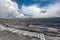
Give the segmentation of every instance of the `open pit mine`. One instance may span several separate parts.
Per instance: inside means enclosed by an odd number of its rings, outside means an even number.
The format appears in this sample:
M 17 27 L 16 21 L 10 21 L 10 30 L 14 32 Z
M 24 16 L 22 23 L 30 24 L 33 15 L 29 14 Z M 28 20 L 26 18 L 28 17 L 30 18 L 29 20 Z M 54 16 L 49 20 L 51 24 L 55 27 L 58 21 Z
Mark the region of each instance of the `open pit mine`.
M 60 18 L 22 18 L 18 19 L 20 18 L 8 19 L 0 18 L 0 40 L 60 40 Z

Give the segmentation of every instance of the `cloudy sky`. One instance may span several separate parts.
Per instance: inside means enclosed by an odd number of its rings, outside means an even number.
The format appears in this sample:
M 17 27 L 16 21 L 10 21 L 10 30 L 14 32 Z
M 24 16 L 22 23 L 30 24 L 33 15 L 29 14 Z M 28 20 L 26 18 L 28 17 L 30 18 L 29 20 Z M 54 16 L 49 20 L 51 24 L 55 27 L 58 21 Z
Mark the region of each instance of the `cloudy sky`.
M 0 0 L 0 18 L 42 18 L 55 17 L 60 17 L 60 0 Z

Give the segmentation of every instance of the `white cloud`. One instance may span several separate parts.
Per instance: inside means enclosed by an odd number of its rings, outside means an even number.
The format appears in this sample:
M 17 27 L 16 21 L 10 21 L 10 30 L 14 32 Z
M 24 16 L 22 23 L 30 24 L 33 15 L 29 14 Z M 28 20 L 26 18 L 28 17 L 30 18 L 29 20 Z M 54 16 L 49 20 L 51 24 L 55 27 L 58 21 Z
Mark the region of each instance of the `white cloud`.
M 43 14 L 40 14 L 40 17 L 60 17 L 60 3 L 55 3 L 57 4 L 47 6 L 46 12 L 47 10 L 47 12 Z
M 51 4 L 45 7 L 45 8 L 39 8 L 37 5 L 25 6 L 22 7 L 22 12 L 26 14 L 27 15 L 32 15 L 29 17 L 36 18 L 40 18 L 53 17 L 60 17 L 60 3 L 54 3 L 56 4 Z M 46 12 L 42 12 L 41 13 L 42 9 L 45 9 L 46 8 Z
M 33 5 L 29 6 L 23 6 L 22 8 L 22 12 L 28 16 L 26 17 L 39 17 L 39 15 L 41 10 L 38 6 L 37 8 L 37 5 Z M 29 16 L 30 15 L 32 16 Z
M 10 0 L 0 0 L 0 18 L 40 18 L 53 17 L 60 17 L 60 3 L 51 4 L 43 8 L 38 7 L 37 5 L 33 5 L 27 6 L 23 5 L 21 9 L 19 9 L 17 4 L 18 3 L 13 2 Z M 45 10 L 46 8 L 46 12 L 41 11 L 44 10 Z M 19 10 L 20 12 L 17 11 Z
M 14 15 L 16 17 L 18 14 L 18 5 L 14 2 L 13 2 L 10 0 L 0 0 L 0 17 L 3 18 L 12 18 Z

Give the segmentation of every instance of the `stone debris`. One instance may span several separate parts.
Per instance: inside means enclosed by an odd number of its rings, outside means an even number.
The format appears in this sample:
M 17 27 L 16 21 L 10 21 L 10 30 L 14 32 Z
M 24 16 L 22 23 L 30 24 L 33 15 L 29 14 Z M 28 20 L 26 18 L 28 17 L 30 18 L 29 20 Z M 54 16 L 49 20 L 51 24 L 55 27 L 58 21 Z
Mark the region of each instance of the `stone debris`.
M 21 35 L 30 37 L 34 37 L 42 40 L 45 40 L 44 34 L 43 33 L 31 32 L 22 30 L 14 29 L 16 28 L 11 28 L 0 25 L 0 30 L 5 31 L 6 31 L 17 34 L 17 35 Z
M 48 18 L 48 19 L 40 19 L 40 18 L 34 19 L 34 18 L 27 18 L 27 19 L 24 18 L 24 19 L 19 19 L 17 18 L 17 19 L 0 19 L 0 40 L 60 40 L 60 18 Z M 55 20 L 55 19 L 58 19 L 58 20 Z M 59 21 L 58 20 L 59 20 Z

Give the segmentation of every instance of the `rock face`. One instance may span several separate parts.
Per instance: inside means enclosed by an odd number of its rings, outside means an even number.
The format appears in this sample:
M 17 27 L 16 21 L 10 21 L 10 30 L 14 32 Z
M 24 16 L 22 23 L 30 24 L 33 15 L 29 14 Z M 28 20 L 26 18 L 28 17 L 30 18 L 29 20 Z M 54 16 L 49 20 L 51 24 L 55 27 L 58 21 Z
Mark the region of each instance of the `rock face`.
M 60 18 L 53 18 L 39 19 L 40 18 L 34 19 L 30 18 L 24 19 L 4 19 L 0 18 L 0 40 L 60 40 L 60 20 L 59 22 Z

